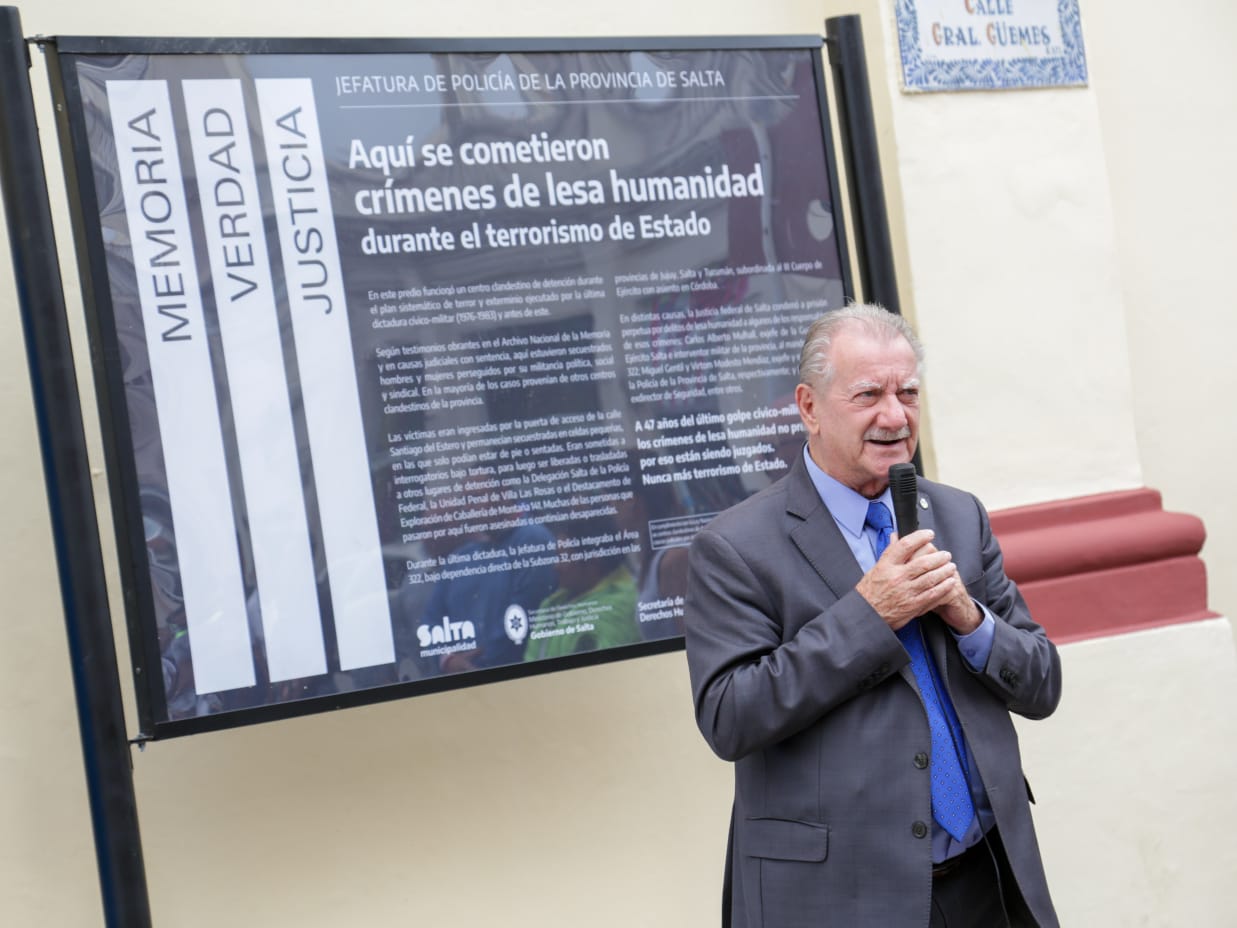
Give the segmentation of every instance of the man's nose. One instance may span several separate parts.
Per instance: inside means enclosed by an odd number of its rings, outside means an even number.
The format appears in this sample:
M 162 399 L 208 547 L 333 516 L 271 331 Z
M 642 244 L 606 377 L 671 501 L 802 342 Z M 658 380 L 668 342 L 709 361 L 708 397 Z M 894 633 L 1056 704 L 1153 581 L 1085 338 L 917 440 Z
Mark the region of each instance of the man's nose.
M 909 423 L 906 409 L 896 393 L 885 393 L 882 397 L 878 406 L 878 425 L 882 428 L 893 430 L 898 430 Z

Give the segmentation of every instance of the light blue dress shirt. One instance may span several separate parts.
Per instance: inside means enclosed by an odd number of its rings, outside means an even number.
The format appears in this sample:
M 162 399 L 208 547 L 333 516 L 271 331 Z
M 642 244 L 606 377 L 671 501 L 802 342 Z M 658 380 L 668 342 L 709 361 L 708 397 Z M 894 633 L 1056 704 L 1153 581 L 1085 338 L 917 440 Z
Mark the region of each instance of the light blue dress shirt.
M 826 474 L 811 457 L 805 444 L 803 452 L 807 469 L 817 493 L 830 513 L 861 568 L 866 572 L 876 563 L 875 546 L 877 540 L 875 531 L 865 525 L 866 515 L 870 500 Z M 977 813 L 962 841 L 957 841 L 934 820 L 932 836 L 933 860 L 938 862 L 957 855 L 978 842 L 995 820 L 977 767 L 969 747 L 965 745 L 968 781 Z M 960 635 L 949 629 L 966 661 L 975 672 L 983 671 L 991 652 L 995 633 L 995 618 L 983 604 L 976 602 L 984 616 L 980 626 L 970 634 Z M 893 513 L 890 488 L 886 488 L 878 498 Z

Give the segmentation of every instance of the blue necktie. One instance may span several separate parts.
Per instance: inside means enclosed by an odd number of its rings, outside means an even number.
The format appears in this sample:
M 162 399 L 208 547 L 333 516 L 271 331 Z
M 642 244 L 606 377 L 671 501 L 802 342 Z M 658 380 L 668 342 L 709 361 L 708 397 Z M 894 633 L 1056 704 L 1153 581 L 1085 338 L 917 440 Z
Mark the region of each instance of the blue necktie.
M 919 621 L 917 617 L 896 632 L 911 658 L 911 665 L 929 722 L 931 737 L 931 790 L 933 813 L 937 822 L 957 840 L 962 840 L 975 814 L 961 757 L 963 740 L 960 723 L 953 706 L 940 682 L 934 662 L 927 653 Z M 893 528 L 891 513 L 881 501 L 870 501 L 865 524 L 877 532 L 876 555 L 878 559 L 889 543 Z

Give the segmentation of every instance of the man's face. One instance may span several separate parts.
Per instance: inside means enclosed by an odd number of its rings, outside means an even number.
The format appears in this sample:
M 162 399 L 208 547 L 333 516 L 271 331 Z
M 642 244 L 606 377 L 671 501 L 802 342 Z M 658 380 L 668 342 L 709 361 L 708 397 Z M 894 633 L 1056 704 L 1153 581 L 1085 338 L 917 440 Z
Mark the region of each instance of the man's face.
M 829 475 L 870 499 L 880 494 L 887 484 L 890 465 L 911 461 L 917 442 L 919 418 L 919 384 L 915 354 L 910 345 L 898 335 L 890 339 L 874 337 L 862 328 L 850 324 L 834 336 L 829 352 L 835 372 L 827 385 L 799 385 L 795 397 L 808 438 L 809 451 L 816 463 Z

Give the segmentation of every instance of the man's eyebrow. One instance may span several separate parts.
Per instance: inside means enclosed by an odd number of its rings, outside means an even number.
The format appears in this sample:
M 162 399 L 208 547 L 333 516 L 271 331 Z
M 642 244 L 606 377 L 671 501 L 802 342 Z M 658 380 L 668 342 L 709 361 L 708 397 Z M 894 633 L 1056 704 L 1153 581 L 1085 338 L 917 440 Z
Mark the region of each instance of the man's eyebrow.
M 863 380 L 854 382 L 849 385 L 850 392 L 860 392 L 882 388 L 882 384 L 878 382 L 866 380 Z
M 863 392 L 871 390 L 883 390 L 885 385 L 881 382 L 867 380 L 855 381 L 849 385 L 850 392 Z M 920 379 L 917 377 L 911 377 L 901 383 L 898 388 L 900 390 L 915 389 L 920 386 Z

